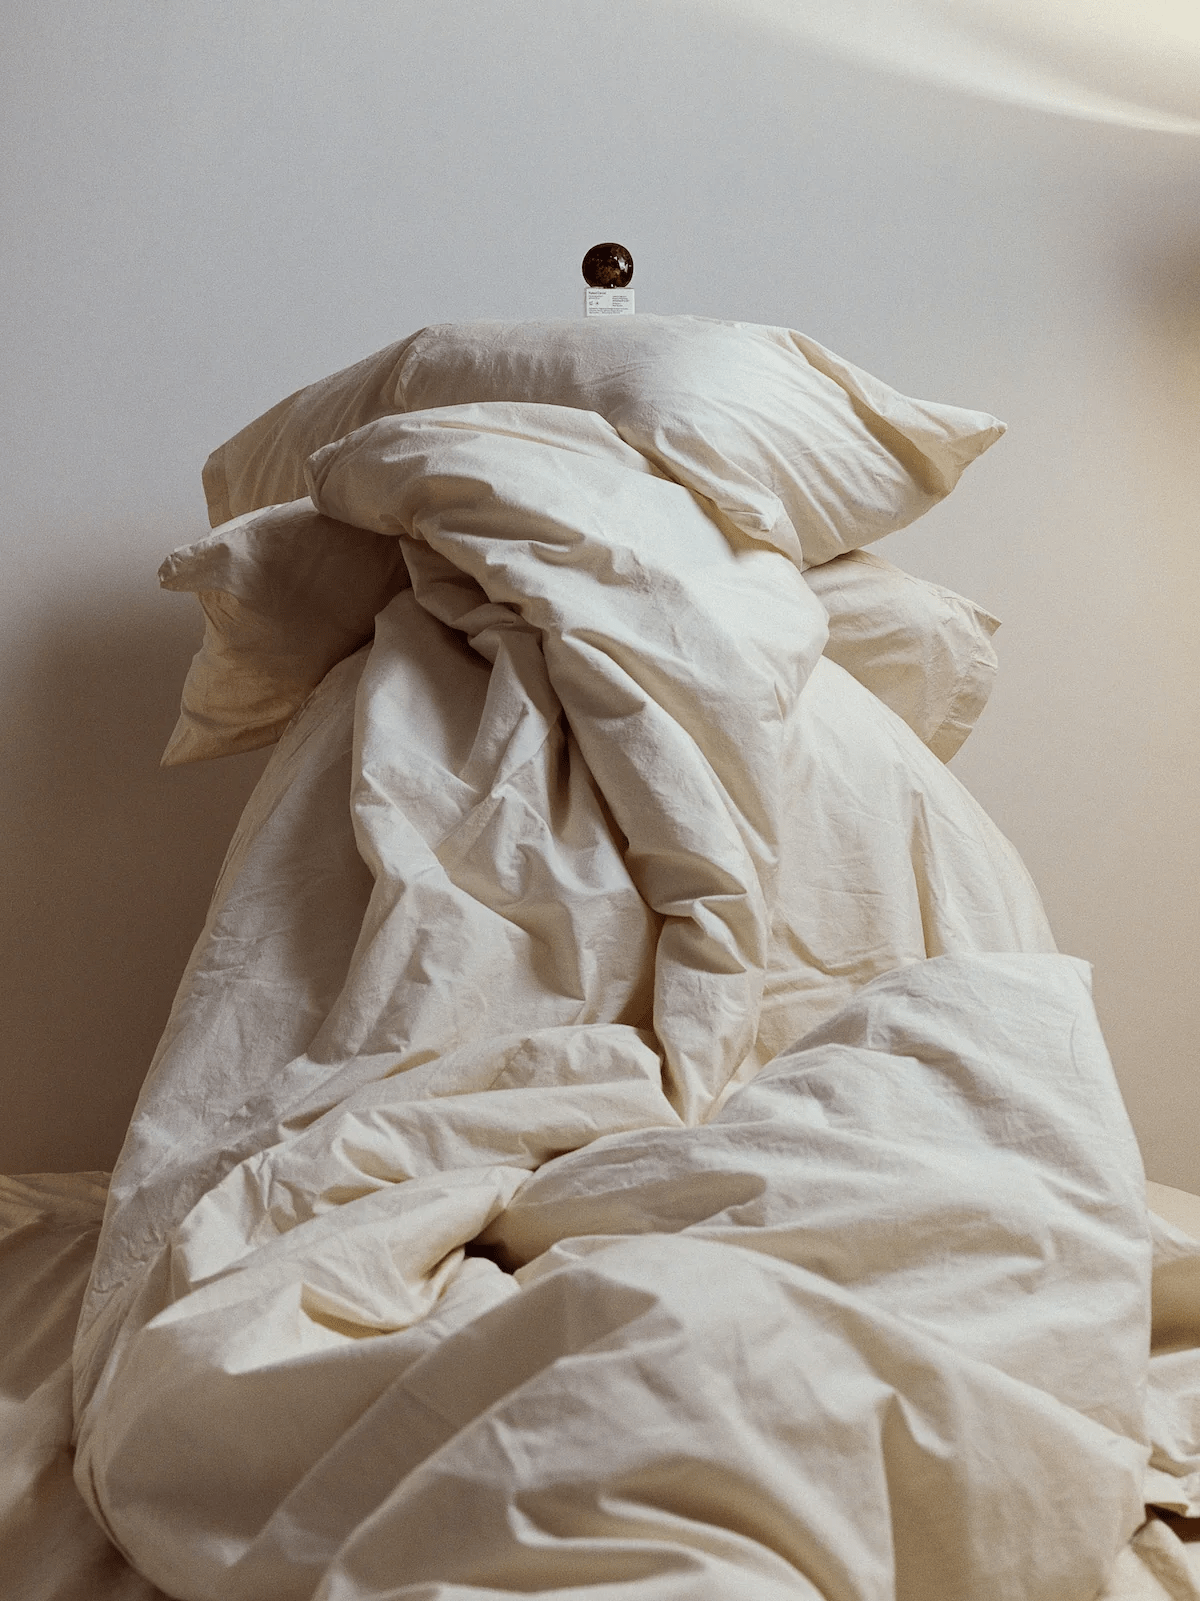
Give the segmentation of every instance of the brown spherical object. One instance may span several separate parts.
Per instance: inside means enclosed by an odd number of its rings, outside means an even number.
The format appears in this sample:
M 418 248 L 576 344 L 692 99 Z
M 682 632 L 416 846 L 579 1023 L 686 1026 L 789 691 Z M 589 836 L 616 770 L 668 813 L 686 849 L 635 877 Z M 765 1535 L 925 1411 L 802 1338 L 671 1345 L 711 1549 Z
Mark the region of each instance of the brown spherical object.
M 593 288 L 624 288 L 631 282 L 634 268 L 632 254 L 623 246 L 614 242 L 604 242 L 591 247 L 583 259 L 582 271 L 586 284 Z

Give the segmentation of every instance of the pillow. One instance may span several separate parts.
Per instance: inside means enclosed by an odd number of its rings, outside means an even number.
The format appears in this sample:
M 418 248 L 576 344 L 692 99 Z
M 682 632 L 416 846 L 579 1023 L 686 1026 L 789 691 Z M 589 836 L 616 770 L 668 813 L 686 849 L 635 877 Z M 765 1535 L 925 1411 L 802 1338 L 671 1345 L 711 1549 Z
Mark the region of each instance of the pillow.
M 914 577 L 873 553 L 855 551 L 808 570 L 804 576 L 829 615 L 829 639 L 824 653 L 895 711 L 944 762 L 960 748 L 985 706 L 999 666 L 991 639 L 1000 622 L 973 602 L 941 586 Z
M 398 542 L 322 516 L 308 500 L 272 507 L 233 520 L 202 541 L 171 553 L 159 569 L 159 581 L 166 589 L 196 592 L 206 617 L 205 638 L 189 668 L 182 695 L 180 717 L 161 760 L 166 767 L 252 749 L 273 743 L 327 671 L 372 637 L 375 615 L 410 580 Z
M 713 502 L 745 532 L 773 544 L 802 566 L 818 564 L 905 527 L 951 491 L 964 468 L 1000 436 L 1005 426 L 989 415 L 911 400 L 802 335 L 780 328 L 696 318 L 639 315 L 631 318 L 511 323 L 488 322 L 437 325 L 285 400 L 214 453 L 205 469 L 211 516 L 236 515 L 268 495 L 279 500 L 301 494 L 306 456 L 361 424 L 390 413 L 493 400 L 558 404 L 599 412 L 633 446 L 669 475 Z
M 299 499 L 307 494 L 304 476 L 305 461 L 314 451 L 373 420 L 401 409 L 394 402 L 399 364 L 415 336 L 411 336 L 355 364 L 286 397 L 210 455 L 202 472 L 210 523 L 214 528 L 250 511 Z

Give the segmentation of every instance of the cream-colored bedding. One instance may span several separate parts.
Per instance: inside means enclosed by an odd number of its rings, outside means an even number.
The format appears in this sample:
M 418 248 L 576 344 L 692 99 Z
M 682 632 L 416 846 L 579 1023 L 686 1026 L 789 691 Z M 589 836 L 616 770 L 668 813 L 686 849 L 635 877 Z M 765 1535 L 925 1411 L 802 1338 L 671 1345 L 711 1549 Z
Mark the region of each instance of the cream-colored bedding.
M 72 1472 L 71 1348 L 82 1298 L 93 1260 L 107 1193 L 107 1173 L 73 1173 L 0 1177 L 0 1593 L 9 1601 L 152 1601 L 162 1593 L 130 1567 L 106 1537 L 77 1491 Z
M 594 414 L 506 403 L 384 419 L 317 453 L 309 472 L 320 512 L 401 540 L 413 583 L 380 614 L 374 645 L 335 667 L 286 733 L 241 823 L 114 1178 L 75 1346 L 76 1481 L 99 1521 L 147 1579 L 177 1598 L 553 1598 L 1054 1598 L 1150 1593 L 1179 1554 L 1164 1524 L 1134 1537 L 1144 1518 L 1151 1242 L 1140 1162 L 1090 1005 L 1086 965 L 1056 954 L 1037 897 L 1011 847 L 902 721 L 821 654 L 825 617 L 795 567 L 665 478 Z M 1164 1391 L 1153 1484 L 1189 1494 L 1186 1409 L 1174 1378 Z M 1191 1241 L 1161 1227 L 1156 1247 L 1172 1267 L 1174 1337 L 1186 1340 Z M 54 1476 L 33 1484 L 32 1519 L 59 1506 L 65 1397 L 55 1389 Z M 30 1594 L 69 1596 L 52 1562 Z
M 156 1601 L 164 1593 L 128 1565 L 87 1510 L 72 1478 L 70 1347 L 103 1213 L 107 1187 L 105 1174 L 47 1174 L 0 1180 L 0 1458 L 4 1463 L 0 1504 L 0 1586 L 15 1601 Z M 1151 1381 L 1170 1402 L 1166 1415 L 1173 1433 L 1197 1408 L 1198 1384 L 1187 1387 L 1164 1357 L 1200 1343 L 1200 1198 L 1158 1184 L 1147 1185 L 1156 1231 L 1165 1238 L 1176 1231 L 1191 1240 L 1186 1259 L 1175 1248 L 1155 1252 L 1155 1353 L 1150 1360 Z M 1168 1525 L 1151 1516 L 1120 1553 L 1102 1601 L 1195 1601 L 1200 1594 L 1200 1522 Z M 1147 1496 L 1156 1482 L 1166 1505 L 1171 1505 L 1173 1486 L 1150 1475 Z M 1168 1264 L 1187 1260 L 1191 1268 L 1171 1275 Z M 1200 1466 L 1195 1435 L 1190 1448 Z
M 129 1566 L 88 1511 L 72 1480 L 70 1347 L 104 1209 L 108 1174 L 40 1174 L 0 1180 L 0 1454 L 4 1464 L 0 1502 L 0 1588 L 15 1601 L 156 1601 L 164 1593 Z M 1180 1543 L 1200 1536 L 1200 1523 L 1168 1525 L 1151 1516 L 1120 1554 L 1102 1601 L 1195 1601 L 1200 1594 L 1200 1543 Z M 1161 1249 L 1156 1255 L 1155 1355 L 1151 1360 L 1151 1379 L 1172 1396 L 1176 1423 L 1195 1411 L 1200 1385 L 1187 1390 L 1164 1364 L 1162 1353 L 1178 1350 L 1188 1328 L 1191 1346 L 1200 1346 L 1200 1293 L 1187 1300 L 1165 1266 L 1184 1259 Z M 1160 1235 L 1176 1230 L 1190 1238 L 1191 1284 L 1200 1283 L 1200 1198 L 1151 1183 L 1147 1188 Z

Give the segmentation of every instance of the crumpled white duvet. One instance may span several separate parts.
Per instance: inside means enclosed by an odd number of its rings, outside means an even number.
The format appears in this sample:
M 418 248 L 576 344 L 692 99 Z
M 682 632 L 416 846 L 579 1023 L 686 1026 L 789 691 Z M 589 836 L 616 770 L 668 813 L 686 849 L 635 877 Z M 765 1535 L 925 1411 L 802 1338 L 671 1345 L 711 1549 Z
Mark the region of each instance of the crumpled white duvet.
M 849 676 L 821 658 L 825 617 L 794 566 L 657 472 L 592 413 L 488 404 L 386 418 L 317 453 L 309 472 L 320 511 L 401 539 L 414 583 L 379 616 L 375 644 L 333 671 L 284 736 L 235 840 L 117 1171 L 76 1347 L 77 1482 L 117 1544 L 167 1594 L 184 1598 L 683 1598 L 1093 1598 L 1141 1518 L 1150 1256 L 1140 1161 L 1092 1013 L 1085 965 L 1058 955 L 1016 855 L 934 755 Z

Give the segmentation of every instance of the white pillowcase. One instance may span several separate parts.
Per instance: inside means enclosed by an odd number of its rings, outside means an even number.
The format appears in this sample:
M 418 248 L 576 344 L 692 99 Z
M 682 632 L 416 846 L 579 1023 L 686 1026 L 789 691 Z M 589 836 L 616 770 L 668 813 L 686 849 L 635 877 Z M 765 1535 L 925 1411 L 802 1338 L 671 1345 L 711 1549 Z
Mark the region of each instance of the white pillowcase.
M 174 551 L 161 565 L 158 576 L 163 588 L 196 592 L 206 618 L 204 639 L 189 668 L 182 695 L 180 716 L 161 761 L 168 767 L 272 744 L 328 671 L 372 637 L 375 615 L 410 579 L 397 541 L 322 516 L 308 499 L 238 517 L 198 543 Z
M 998 661 L 991 639 L 1000 622 L 977 604 L 948 589 L 910 575 L 872 552 L 854 551 L 806 572 L 805 578 L 829 615 L 829 639 L 824 652 L 897 713 L 936 755 L 946 762 L 960 748 L 985 706 L 996 677 Z
M 686 317 L 642 317 L 538 323 L 449 324 L 426 329 L 412 340 L 400 363 L 397 401 L 405 410 L 486 401 L 538 401 L 598 411 L 630 444 L 669 475 L 713 502 L 744 532 L 772 543 L 803 565 L 818 564 L 905 526 L 950 492 L 964 468 L 1004 431 L 991 416 L 911 400 L 790 330 Z
M 276 504 L 293 502 L 307 494 L 303 468 L 312 452 L 377 419 L 402 409 L 395 402 L 399 366 L 414 336 L 409 337 L 351 366 L 289 395 L 212 453 L 204 465 L 203 480 L 210 523 L 215 528 L 243 514 Z
M 744 532 L 773 544 L 802 566 L 819 564 L 908 525 L 951 491 L 964 468 L 1000 436 L 1005 426 L 987 414 L 912 400 L 797 333 L 781 328 L 695 318 L 638 315 L 632 318 L 509 323 L 485 322 L 434 326 L 288 398 L 213 453 L 204 469 L 213 522 L 303 493 L 305 460 L 312 452 L 381 415 L 451 405 L 498 401 L 558 404 L 597 412 L 660 469 L 717 505 Z

